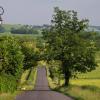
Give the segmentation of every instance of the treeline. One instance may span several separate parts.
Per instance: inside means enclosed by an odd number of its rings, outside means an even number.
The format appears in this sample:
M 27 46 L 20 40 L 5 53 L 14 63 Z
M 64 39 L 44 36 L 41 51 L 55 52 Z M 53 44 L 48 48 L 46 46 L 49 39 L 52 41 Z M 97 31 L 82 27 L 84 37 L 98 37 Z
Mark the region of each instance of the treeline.
M 39 33 L 37 29 L 36 29 L 31 26 L 27 25 L 24 25 L 19 28 L 11 28 L 11 33 L 16 34 L 38 34 Z
M 39 34 L 40 31 L 44 28 L 48 28 L 51 26 L 46 24 L 40 26 L 38 25 L 22 25 L 20 24 L 16 25 L 18 24 L 14 25 L 9 25 L 3 24 L 5 25 L 0 25 L 0 33 L 11 32 L 9 33 L 16 34 Z
M 0 92 L 12 92 L 16 90 L 19 84 L 22 73 L 26 70 L 32 68 L 37 65 L 38 58 L 39 53 L 36 49 L 36 45 L 34 40 L 28 39 L 27 39 L 24 37 L 20 38 L 22 37 L 5 36 L 0 36 Z
M 16 34 L 39 34 L 40 27 L 39 29 L 37 26 L 37 28 L 31 25 L 20 25 L 16 26 L 18 25 L 13 26 L 7 25 L 8 26 L 2 25 L 0 25 L 0 33 L 11 32 L 9 33 Z M 8 31 L 9 26 L 10 28 Z

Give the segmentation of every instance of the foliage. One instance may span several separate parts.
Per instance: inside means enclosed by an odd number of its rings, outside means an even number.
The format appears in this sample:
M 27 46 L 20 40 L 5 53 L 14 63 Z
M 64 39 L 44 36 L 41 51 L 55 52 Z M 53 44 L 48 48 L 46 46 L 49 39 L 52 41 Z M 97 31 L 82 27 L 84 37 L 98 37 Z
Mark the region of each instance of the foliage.
M 81 32 L 80 35 L 80 37 L 88 41 L 93 42 L 94 42 L 95 45 L 97 50 L 99 51 L 100 49 L 100 33 L 98 32 L 90 31 L 92 32 L 88 32 L 84 31 L 86 32 Z
M 32 68 L 31 68 L 27 70 L 26 69 L 22 75 L 20 84 L 18 88 L 22 90 L 33 90 L 34 86 L 35 88 L 35 84 L 37 73 L 37 68 L 36 67 Z M 31 74 L 30 72 L 31 69 Z M 28 80 L 27 78 L 28 76 Z
M 0 75 L 0 82 L 1 80 L 0 85 L 0 91 L 5 92 L 10 92 L 8 91 L 13 92 L 16 90 L 17 86 L 18 85 L 14 76 L 5 74 L 6 75 L 2 74 L 4 75 Z
M 10 84 L 14 84 L 16 85 L 12 85 L 13 90 L 14 90 L 16 86 L 17 88 L 18 82 L 22 73 L 23 68 L 23 64 L 24 56 L 21 51 L 21 47 L 19 46 L 18 42 L 14 37 L 10 36 L 4 36 L 0 37 L 0 75 L 2 80 L 5 80 L 0 82 L 1 83 L 0 86 L 2 89 L 1 91 L 6 91 L 4 92 L 12 91 L 12 90 L 8 89 L 12 86 L 8 84 L 10 83 L 8 82 L 12 82 Z M 7 77 L 11 76 L 10 77 L 10 78 Z M 12 81 L 9 80 L 13 79 L 12 80 Z M 6 82 L 6 84 L 3 83 Z M 3 75 L 5 76 L 2 76 Z
M 31 68 L 37 65 L 38 56 L 38 52 L 35 50 L 36 48 L 34 40 L 30 41 L 31 40 L 27 40 L 23 39 L 25 40 L 19 40 L 20 42 L 21 48 L 22 46 L 22 51 L 25 57 L 24 58 L 24 65 L 23 69 L 26 70 Z
M 38 53 L 38 61 L 41 61 L 45 59 L 44 53 L 45 49 L 45 41 L 42 39 L 44 38 L 38 37 L 36 41 L 36 46 Z
M 95 69 L 96 65 L 94 57 L 94 43 L 87 41 L 80 37 L 79 33 L 83 31 L 87 27 L 88 23 L 88 20 L 79 20 L 77 16 L 77 12 L 73 11 L 63 11 L 58 8 L 55 8 L 55 15 L 53 17 L 52 24 L 51 28 L 47 29 L 46 28 L 43 32 L 43 37 L 46 41 L 46 60 L 50 61 L 51 60 L 58 60 L 62 62 L 62 69 L 64 74 L 65 80 L 65 85 L 68 85 L 69 83 L 69 79 L 73 76 L 74 76 L 79 72 L 84 73 Z
M 63 73 L 61 67 L 61 62 L 57 61 L 49 61 L 49 68 L 48 69 L 50 73 L 49 77 L 50 76 L 53 80 L 57 80 L 59 85 L 60 83 L 60 81 L 63 76 Z
M 20 28 L 11 28 L 11 33 L 16 34 L 38 34 L 38 31 L 31 26 L 27 25 L 23 25 L 25 26 L 21 26 Z

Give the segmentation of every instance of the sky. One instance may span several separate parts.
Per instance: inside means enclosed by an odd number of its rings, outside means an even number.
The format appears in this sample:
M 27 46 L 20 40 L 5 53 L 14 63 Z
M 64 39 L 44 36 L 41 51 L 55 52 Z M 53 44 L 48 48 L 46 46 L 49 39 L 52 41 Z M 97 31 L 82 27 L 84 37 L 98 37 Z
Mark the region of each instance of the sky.
M 86 18 L 90 20 L 90 25 L 100 25 L 100 0 L 0 0 L 0 6 L 2 6 L 4 8 L 5 12 L 3 16 L 2 17 L 4 21 L 3 23 L 8 24 L 28 24 L 35 25 L 50 24 L 51 18 L 52 20 L 52 16 L 54 13 L 54 7 L 59 7 L 60 9 L 68 11 L 69 10 L 74 10 L 78 12 L 78 15 L 80 19 L 85 18 Z

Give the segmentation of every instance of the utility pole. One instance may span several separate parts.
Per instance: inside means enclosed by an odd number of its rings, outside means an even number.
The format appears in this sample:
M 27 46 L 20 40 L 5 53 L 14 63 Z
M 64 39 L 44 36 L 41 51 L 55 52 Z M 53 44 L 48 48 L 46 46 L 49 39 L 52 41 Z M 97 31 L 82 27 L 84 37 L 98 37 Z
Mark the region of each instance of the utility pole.
M 2 15 L 4 14 L 4 10 L 3 7 L 0 6 L 0 25 L 4 24 L 3 23 Z

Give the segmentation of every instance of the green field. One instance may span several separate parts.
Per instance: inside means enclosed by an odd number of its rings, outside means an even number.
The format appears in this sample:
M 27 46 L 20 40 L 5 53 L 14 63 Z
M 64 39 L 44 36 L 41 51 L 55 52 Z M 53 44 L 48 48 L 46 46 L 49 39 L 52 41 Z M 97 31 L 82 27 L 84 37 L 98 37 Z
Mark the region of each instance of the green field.
M 63 86 L 62 85 L 64 82 L 64 80 L 61 81 L 61 86 L 57 85 L 57 83 L 53 81 L 52 81 L 50 77 L 48 78 L 50 87 L 51 87 L 51 89 L 58 91 L 64 94 L 68 95 L 72 97 L 76 100 L 100 100 L 100 52 L 97 52 L 96 55 L 96 59 L 98 66 L 95 71 L 94 69 L 92 72 L 89 72 L 85 74 L 80 74 L 78 75 L 78 79 L 72 79 L 71 78 L 69 87 Z

